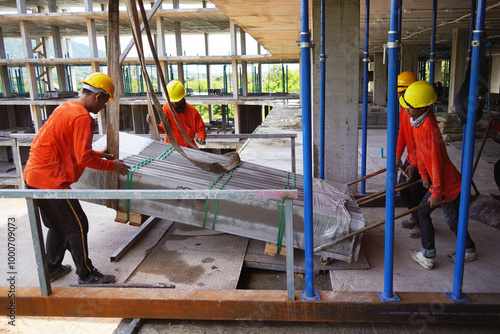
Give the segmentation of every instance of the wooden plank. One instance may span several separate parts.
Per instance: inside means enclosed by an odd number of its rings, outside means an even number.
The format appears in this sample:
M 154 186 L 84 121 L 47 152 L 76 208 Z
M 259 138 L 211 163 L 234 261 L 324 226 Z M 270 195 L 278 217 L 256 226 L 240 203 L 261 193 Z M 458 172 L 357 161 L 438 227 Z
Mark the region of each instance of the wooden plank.
M 41 297 L 39 288 L 16 288 L 16 297 L 12 305 L 8 287 L 0 287 L 0 302 L 1 314 L 9 316 L 13 307 L 16 316 L 106 317 L 129 318 L 215 320 L 301 321 L 310 322 L 389 322 L 414 323 L 419 320 L 426 323 L 432 319 L 432 323 L 486 323 L 497 324 L 500 311 L 500 294 L 487 294 L 471 293 L 466 296 L 472 301 L 465 303 L 453 303 L 443 293 L 437 292 L 427 293 L 405 292 L 397 293 L 402 302 L 382 302 L 376 292 L 343 292 L 319 291 L 320 301 L 302 301 L 300 291 L 295 291 L 295 301 L 287 302 L 286 291 L 268 290 L 208 290 L 97 288 L 93 289 L 79 288 L 53 288 L 53 294 L 48 297 Z
M 283 258 L 286 258 L 286 246 L 282 246 L 278 255 L 277 251 L 277 244 L 268 242 L 266 242 L 266 245 L 264 250 L 264 254 L 272 256 L 277 255 Z
M 130 225 L 136 226 L 140 226 L 146 221 L 147 217 L 147 216 L 138 213 L 132 212 L 128 212 L 121 210 L 116 211 L 116 216 L 115 221 L 121 223 L 126 223 L 130 222 Z

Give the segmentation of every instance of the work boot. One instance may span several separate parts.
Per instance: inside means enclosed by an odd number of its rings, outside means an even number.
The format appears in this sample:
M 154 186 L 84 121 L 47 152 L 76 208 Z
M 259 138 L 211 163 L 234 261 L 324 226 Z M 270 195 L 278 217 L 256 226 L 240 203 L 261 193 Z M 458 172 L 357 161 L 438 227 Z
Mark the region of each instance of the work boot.
M 431 269 L 434 267 L 434 258 L 429 258 L 425 257 L 421 251 L 411 250 L 410 253 L 411 257 L 419 264 L 426 269 L 430 270 Z
M 411 229 L 409 233 L 409 237 L 412 238 L 420 238 L 421 236 L 421 230 L 420 226 L 416 225 Z
M 476 258 L 476 254 L 475 250 L 471 251 L 466 251 L 465 253 L 464 262 L 471 262 L 475 260 Z M 451 262 L 451 263 L 455 263 L 456 252 L 447 256 L 447 260 Z
M 71 272 L 72 267 L 70 266 L 72 265 L 60 265 L 55 271 L 51 273 L 49 271 L 49 278 L 50 282 L 52 282 L 61 277 Z
M 407 229 L 412 229 L 417 225 L 417 221 L 412 215 L 411 218 L 409 220 L 405 220 L 401 222 L 401 227 Z
M 78 282 L 80 284 L 104 284 L 111 283 L 115 282 L 115 276 L 113 275 L 105 275 L 101 273 L 95 268 L 94 269 L 87 278 L 83 278 L 79 275 Z

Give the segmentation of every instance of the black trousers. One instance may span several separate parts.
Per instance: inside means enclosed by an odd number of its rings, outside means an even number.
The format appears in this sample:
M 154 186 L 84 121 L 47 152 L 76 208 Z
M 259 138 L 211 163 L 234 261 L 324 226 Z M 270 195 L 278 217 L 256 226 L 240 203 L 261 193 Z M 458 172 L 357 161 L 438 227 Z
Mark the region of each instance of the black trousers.
M 430 208 L 430 206 L 418 211 L 419 224 L 421 228 L 422 233 L 421 235 L 422 251 L 426 257 L 436 257 L 435 242 L 435 235 L 432 221 L 431 214 L 436 208 Z M 446 203 L 441 203 L 444 218 L 450 229 L 456 236 L 458 233 L 458 224 L 460 201 L 460 194 L 453 201 Z M 471 238 L 469 233 L 467 230 L 465 248 L 469 251 L 475 250 L 475 243 Z M 427 202 L 432 193 L 429 190 L 422 200 L 422 204 Z
M 408 208 L 411 209 L 419 205 L 426 194 L 428 190 L 423 187 L 422 183 L 417 184 L 411 187 L 401 190 L 400 193 L 401 198 Z M 414 175 L 412 181 L 413 182 L 421 179 L 421 175 L 419 174 L 417 169 Z M 407 181 L 405 176 L 401 172 L 399 182 L 400 183 Z M 402 167 L 404 171 L 410 164 L 406 159 Z M 418 221 L 418 217 L 415 211 L 412 215 L 413 219 L 414 218 Z
M 44 199 L 42 200 L 35 200 L 40 210 L 43 223 L 48 229 L 46 244 L 46 256 L 49 272 L 54 272 L 62 263 L 66 250 L 70 252 L 76 267 L 76 274 L 83 277 L 87 277 L 91 273 L 94 268 L 91 261 L 88 256 L 87 236 L 89 227 L 87 218 L 78 200 L 74 199 Z

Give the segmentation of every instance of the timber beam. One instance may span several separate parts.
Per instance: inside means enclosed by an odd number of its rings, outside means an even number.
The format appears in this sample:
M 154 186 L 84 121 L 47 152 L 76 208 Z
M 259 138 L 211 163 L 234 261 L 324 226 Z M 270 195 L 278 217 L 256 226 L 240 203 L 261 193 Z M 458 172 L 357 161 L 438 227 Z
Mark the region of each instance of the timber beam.
M 0 287 L 0 306 L 3 315 L 12 315 L 12 305 L 15 306 L 15 316 L 105 317 L 207 320 L 290 321 L 317 322 L 416 322 L 421 321 L 437 323 L 497 323 L 500 315 L 500 294 L 471 293 L 466 295 L 471 301 L 466 303 L 453 303 L 443 293 L 427 292 L 398 292 L 401 302 L 382 302 L 376 292 L 345 292 L 319 291 L 321 301 L 302 301 L 300 291 L 295 292 L 296 301 L 287 301 L 287 292 L 274 290 L 196 290 L 97 288 L 53 288 L 53 294 L 47 297 L 42 297 L 39 288 L 15 288 L 15 299 L 9 298 L 9 287 Z

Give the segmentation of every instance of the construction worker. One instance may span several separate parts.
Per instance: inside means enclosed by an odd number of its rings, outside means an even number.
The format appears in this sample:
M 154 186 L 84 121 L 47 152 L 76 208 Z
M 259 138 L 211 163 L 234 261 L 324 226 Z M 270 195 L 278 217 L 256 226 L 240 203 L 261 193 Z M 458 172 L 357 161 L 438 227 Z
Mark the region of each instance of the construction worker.
M 186 91 L 183 85 L 180 81 L 170 81 L 167 87 L 168 94 L 174 108 L 179 124 L 196 147 L 195 138 L 197 135 L 196 142 L 201 145 L 205 145 L 206 141 L 206 131 L 205 124 L 200 114 L 194 107 L 187 103 L 185 99 Z M 185 147 L 190 147 L 188 143 L 182 134 L 173 116 L 168 103 L 165 103 L 163 109 L 169 122 L 171 129 L 176 140 L 179 145 Z M 158 129 L 160 133 L 165 133 L 163 125 L 159 123 Z M 152 124 L 152 120 L 148 113 L 146 117 L 146 121 Z M 165 135 L 165 142 L 169 143 L 169 139 Z
M 461 185 L 461 175 L 449 158 L 445 145 L 435 118 L 430 117 L 431 113 L 428 107 L 436 101 L 437 96 L 431 84 L 426 81 L 417 81 L 409 86 L 400 100 L 401 105 L 405 107 L 410 119 L 416 146 L 418 170 L 423 180 L 423 186 L 429 190 L 420 203 L 429 202 L 430 206 L 417 212 L 418 222 L 422 231 L 421 241 L 422 245 L 421 251 L 411 250 L 410 255 L 418 263 L 426 269 L 432 269 L 434 266 L 436 253 L 434 231 L 431 217 L 431 213 L 437 206 L 441 205 L 445 219 L 450 229 L 457 235 Z M 465 262 L 473 261 L 476 257 L 475 245 L 467 231 L 465 250 Z M 451 262 L 455 262 L 455 253 L 446 257 Z
M 77 181 L 87 167 L 99 170 L 112 171 L 125 176 L 130 168 L 120 160 L 115 160 L 112 154 L 92 150 L 92 143 L 94 127 L 94 121 L 90 114 L 97 114 L 109 100 L 113 102 L 114 84 L 110 77 L 102 73 L 94 73 L 83 80 L 83 89 L 79 99 L 66 102 L 57 107 L 37 134 L 31 146 L 30 153 L 24 173 L 24 179 L 29 189 L 70 189 L 71 184 Z M 43 222 L 48 229 L 46 244 L 46 256 L 50 282 L 69 273 L 72 266 L 62 264 L 66 249 L 70 252 L 76 267 L 79 284 L 104 283 L 111 283 L 115 281 L 115 276 L 102 274 L 93 265 L 89 257 L 87 244 L 88 220 L 78 200 L 74 199 L 45 199 L 36 201 L 40 210 Z
M 400 183 L 410 180 L 413 182 L 422 179 L 417 168 L 417 162 L 415 146 L 410 119 L 404 107 L 400 108 L 399 130 L 396 153 L 396 170 L 402 170 L 399 180 Z M 427 191 L 420 182 L 418 184 L 400 191 L 401 198 L 408 208 L 411 209 L 418 206 Z M 398 98 L 402 96 L 410 85 L 419 80 L 412 71 L 405 71 L 398 75 L 398 85 L 397 90 L 398 94 Z M 410 230 L 409 235 L 412 238 L 421 238 L 421 230 L 418 224 L 418 218 L 415 211 L 409 220 L 402 221 L 401 226 Z M 401 158 L 406 148 L 407 154 L 406 159 L 403 165 Z

